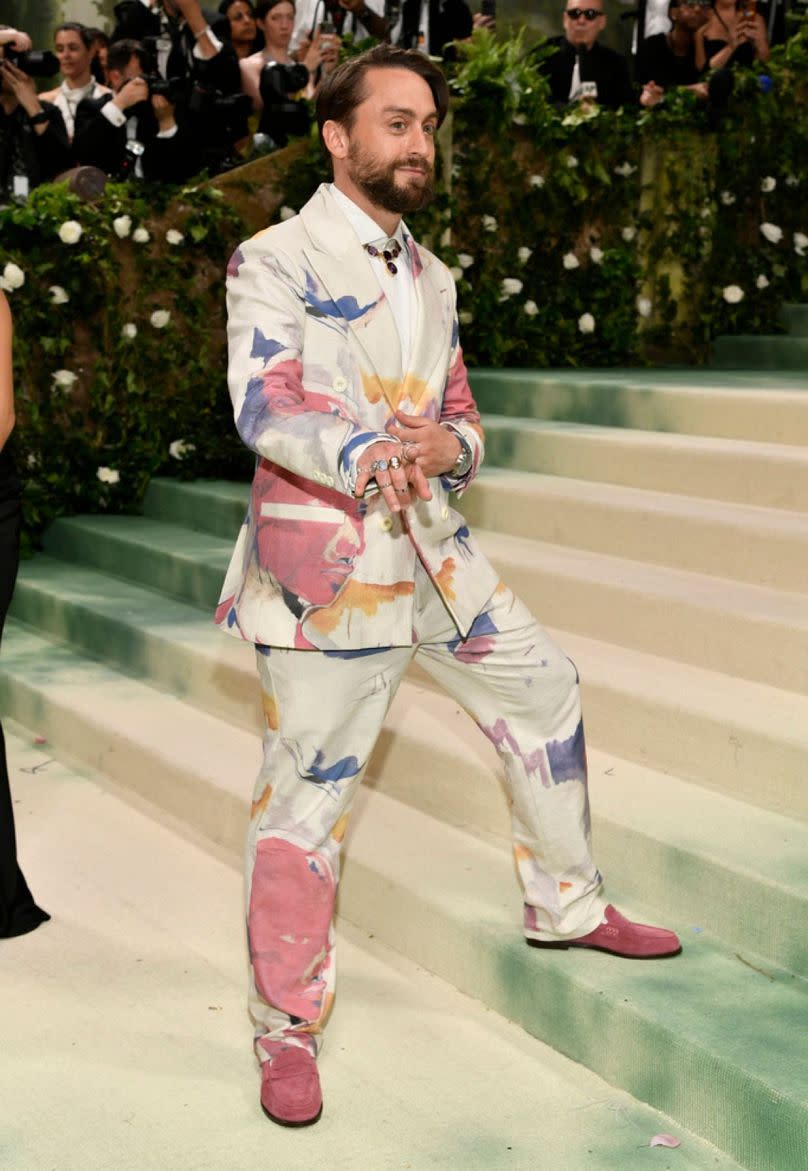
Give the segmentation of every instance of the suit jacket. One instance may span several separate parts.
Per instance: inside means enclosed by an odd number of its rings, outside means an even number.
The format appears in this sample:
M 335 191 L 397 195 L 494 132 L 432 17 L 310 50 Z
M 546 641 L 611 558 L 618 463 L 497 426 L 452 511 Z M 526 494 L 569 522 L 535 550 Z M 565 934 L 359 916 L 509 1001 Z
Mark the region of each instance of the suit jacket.
M 615 108 L 636 101 L 631 85 L 627 60 L 621 54 L 596 42 L 591 49 L 580 53 L 580 81 L 596 82 L 597 88 L 597 101 L 601 106 Z M 568 103 L 576 55 L 576 49 L 563 36 L 551 39 L 548 43 L 560 46 L 558 51 L 542 61 L 540 70 L 549 78 L 552 100 L 560 104 Z
M 165 138 L 158 138 L 159 128 L 150 103 L 143 103 L 129 116 L 136 119 L 136 136 L 145 148 L 142 158 L 143 170 L 145 179 L 174 183 L 184 182 L 202 170 L 202 158 L 200 150 L 184 126 L 180 125 L 175 135 Z M 112 177 L 123 175 L 126 156 L 127 126 L 115 127 L 102 113 L 103 108 L 113 97 L 107 93 L 99 99 L 82 101 L 77 110 L 73 154 L 77 163 L 96 166 Z
M 327 186 L 321 186 L 298 216 L 258 234 L 235 252 L 228 269 L 229 385 L 239 434 L 258 457 L 248 513 L 236 544 L 217 611 L 217 621 L 235 635 L 251 642 L 275 646 L 340 650 L 413 644 L 415 560 L 420 557 L 463 637 L 498 584 L 498 575 L 480 552 L 461 515 L 449 505 L 449 490 L 463 490 L 475 475 L 483 455 L 483 436 L 459 346 L 454 282 L 445 265 L 406 235 L 415 280 L 417 315 L 409 370 L 403 370 L 398 330 L 372 264 Z M 360 453 L 382 436 L 395 408 L 453 425 L 473 449 L 472 469 L 459 481 L 444 477 L 430 480 L 433 496 L 393 516 L 377 492 L 356 501 L 352 493 Z
M 429 17 L 429 43 L 427 47 L 430 54 L 436 56 L 443 56 L 445 48 L 449 42 L 470 37 L 473 30 L 473 21 L 471 12 L 465 0 L 430 0 Z M 402 7 L 400 44 L 407 48 L 417 48 L 421 21 L 421 0 L 403 0 Z

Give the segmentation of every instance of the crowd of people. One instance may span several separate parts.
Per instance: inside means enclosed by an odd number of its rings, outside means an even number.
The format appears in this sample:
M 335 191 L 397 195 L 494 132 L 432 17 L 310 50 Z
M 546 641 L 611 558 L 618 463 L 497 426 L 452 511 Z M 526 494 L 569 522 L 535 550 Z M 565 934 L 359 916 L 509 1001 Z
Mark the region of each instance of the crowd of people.
M 109 32 L 68 20 L 56 28 L 52 50 L 35 51 L 25 31 L 0 26 L 0 205 L 25 199 L 32 188 L 79 165 L 97 166 L 110 177 L 182 182 L 202 171 L 215 174 L 309 132 L 313 100 L 323 81 L 336 66 L 343 38 L 385 40 L 435 57 L 450 56 L 454 45 L 480 27 L 495 27 L 490 0 L 481 0 L 481 11 L 473 14 L 466 0 L 223 0 L 215 13 L 204 11 L 197 0 L 120 0 Z M 632 52 L 626 56 L 600 42 L 607 20 L 603 0 L 567 0 L 562 14 L 563 34 L 550 40 L 556 51 L 541 60 L 556 105 L 656 106 L 672 87 L 688 87 L 713 110 L 719 110 L 732 89 L 732 66 L 767 60 L 770 42 L 785 38 L 784 0 L 715 0 L 639 0 Z M 58 77 L 59 84 L 42 92 L 42 80 Z

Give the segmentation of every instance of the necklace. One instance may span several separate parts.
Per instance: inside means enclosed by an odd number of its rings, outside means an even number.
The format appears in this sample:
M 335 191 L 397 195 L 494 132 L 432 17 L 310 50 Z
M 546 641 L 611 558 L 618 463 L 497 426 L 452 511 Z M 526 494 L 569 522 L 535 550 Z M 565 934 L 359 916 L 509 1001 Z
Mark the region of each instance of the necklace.
M 396 275 L 398 268 L 394 262 L 401 253 L 401 246 L 397 240 L 388 241 L 388 245 L 384 248 L 380 250 L 370 243 L 363 246 L 370 256 L 374 258 L 381 257 L 388 271 L 392 275 Z

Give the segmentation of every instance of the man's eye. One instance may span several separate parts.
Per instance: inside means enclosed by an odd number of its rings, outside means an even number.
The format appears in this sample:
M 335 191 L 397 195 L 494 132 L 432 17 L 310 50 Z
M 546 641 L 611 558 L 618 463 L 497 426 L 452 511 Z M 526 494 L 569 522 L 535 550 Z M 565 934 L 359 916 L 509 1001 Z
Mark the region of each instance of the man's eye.
M 406 123 L 402 120 L 398 120 L 391 123 L 391 128 L 395 130 L 402 130 L 406 128 Z
M 433 123 L 429 123 L 424 125 L 424 133 L 431 136 L 435 135 L 437 131 L 437 126 Z

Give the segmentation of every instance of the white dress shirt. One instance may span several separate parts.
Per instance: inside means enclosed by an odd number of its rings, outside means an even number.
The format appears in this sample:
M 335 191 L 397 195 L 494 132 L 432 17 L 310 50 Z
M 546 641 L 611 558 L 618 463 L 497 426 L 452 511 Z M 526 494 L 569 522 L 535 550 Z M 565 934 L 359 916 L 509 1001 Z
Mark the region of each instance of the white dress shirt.
M 391 238 L 372 218 L 332 183 L 330 190 L 358 238 L 358 248 L 370 243 L 381 251 L 390 239 L 397 241 L 401 250 L 395 261 L 397 272 L 394 276 L 388 270 L 382 257 L 371 257 L 368 253 L 364 253 L 391 308 L 400 340 L 402 371 L 407 372 L 412 351 L 417 308 L 415 286 L 406 240 L 409 235 L 402 220 Z
M 302 40 L 315 34 L 321 22 L 329 16 L 323 0 L 299 0 L 296 5 L 294 29 L 290 43 L 290 51 L 296 51 Z M 348 14 L 342 32 L 349 33 L 357 40 L 371 35 L 365 25 L 352 14 Z M 385 10 L 384 0 L 366 0 L 366 7 L 377 15 L 384 16 Z

